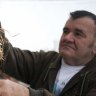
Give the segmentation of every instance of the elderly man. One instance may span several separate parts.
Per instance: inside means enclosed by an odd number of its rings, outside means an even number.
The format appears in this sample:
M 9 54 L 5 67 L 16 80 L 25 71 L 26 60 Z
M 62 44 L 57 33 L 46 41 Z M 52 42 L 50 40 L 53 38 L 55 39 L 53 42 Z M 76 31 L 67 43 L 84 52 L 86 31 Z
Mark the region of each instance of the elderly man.
M 72 12 L 63 29 L 63 33 L 60 40 L 59 49 L 59 53 L 53 51 L 47 52 L 42 51 L 38 52 L 31 52 L 27 50 L 20 50 L 22 49 L 12 47 L 12 46 L 6 38 L 5 38 L 3 29 L 1 27 L 1 43 L 0 41 L 1 49 L 1 69 L 4 73 L 1 72 L 1 77 L 5 79 L 0 79 L 0 96 L 96 96 L 96 60 L 95 56 L 96 52 L 96 15 L 90 12 L 83 10 L 77 10 L 79 11 Z M 31 86 L 25 86 L 27 85 L 23 83 L 27 83 Z M 11 76 L 17 79 L 17 80 L 14 79 L 10 77 Z

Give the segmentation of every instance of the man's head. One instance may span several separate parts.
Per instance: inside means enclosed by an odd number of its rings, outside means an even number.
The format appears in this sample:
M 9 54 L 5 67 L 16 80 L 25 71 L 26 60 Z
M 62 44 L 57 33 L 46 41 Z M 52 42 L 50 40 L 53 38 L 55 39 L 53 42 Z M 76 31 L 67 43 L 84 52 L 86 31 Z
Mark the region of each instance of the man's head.
M 92 13 L 87 11 L 81 10 L 79 11 L 77 11 L 70 13 L 70 17 L 66 23 L 63 29 L 63 33 L 61 37 L 59 48 L 59 51 L 62 56 L 63 57 L 65 62 L 69 64 L 77 65 L 81 65 L 85 64 L 91 60 L 94 56 L 96 53 L 96 15 L 95 15 Z

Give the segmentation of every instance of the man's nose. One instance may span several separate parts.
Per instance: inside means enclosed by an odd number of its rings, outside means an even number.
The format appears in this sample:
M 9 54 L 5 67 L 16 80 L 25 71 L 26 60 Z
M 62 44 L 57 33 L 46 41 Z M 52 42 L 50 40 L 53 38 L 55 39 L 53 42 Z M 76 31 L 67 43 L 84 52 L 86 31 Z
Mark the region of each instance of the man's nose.
M 74 36 L 72 32 L 69 33 L 64 36 L 64 38 L 69 41 L 74 41 Z

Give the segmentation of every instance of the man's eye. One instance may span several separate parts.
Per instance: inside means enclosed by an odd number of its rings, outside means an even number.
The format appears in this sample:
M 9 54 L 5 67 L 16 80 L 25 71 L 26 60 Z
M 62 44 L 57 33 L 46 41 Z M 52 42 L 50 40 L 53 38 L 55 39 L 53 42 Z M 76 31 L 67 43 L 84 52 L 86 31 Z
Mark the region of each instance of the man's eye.
M 69 30 L 63 30 L 63 34 L 68 34 L 69 32 Z
M 76 37 L 77 36 L 81 36 L 81 34 L 77 32 L 75 32 Z
M 85 37 L 85 35 L 83 31 L 79 29 L 75 29 L 74 31 L 74 35 L 77 36 L 81 37 Z
M 74 35 L 78 37 L 85 37 L 83 36 L 85 35 L 80 32 L 75 32 Z

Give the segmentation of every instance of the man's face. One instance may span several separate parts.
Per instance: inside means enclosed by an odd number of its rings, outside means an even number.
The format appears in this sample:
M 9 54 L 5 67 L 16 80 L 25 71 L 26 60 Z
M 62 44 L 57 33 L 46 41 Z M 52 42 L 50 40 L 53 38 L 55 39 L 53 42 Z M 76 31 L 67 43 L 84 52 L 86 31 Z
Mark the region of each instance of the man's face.
M 73 19 L 71 18 L 67 21 L 63 30 L 63 34 L 62 34 L 59 47 L 59 51 L 61 55 L 62 55 L 64 59 L 71 61 L 73 60 L 74 61 L 86 61 L 88 59 L 92 58 L 95 47 L 95 35 L 94 37 L 95 29 L 95 24 L 93 20 L 91 18 L 87 17 L 81 17 L 83 18 Z

